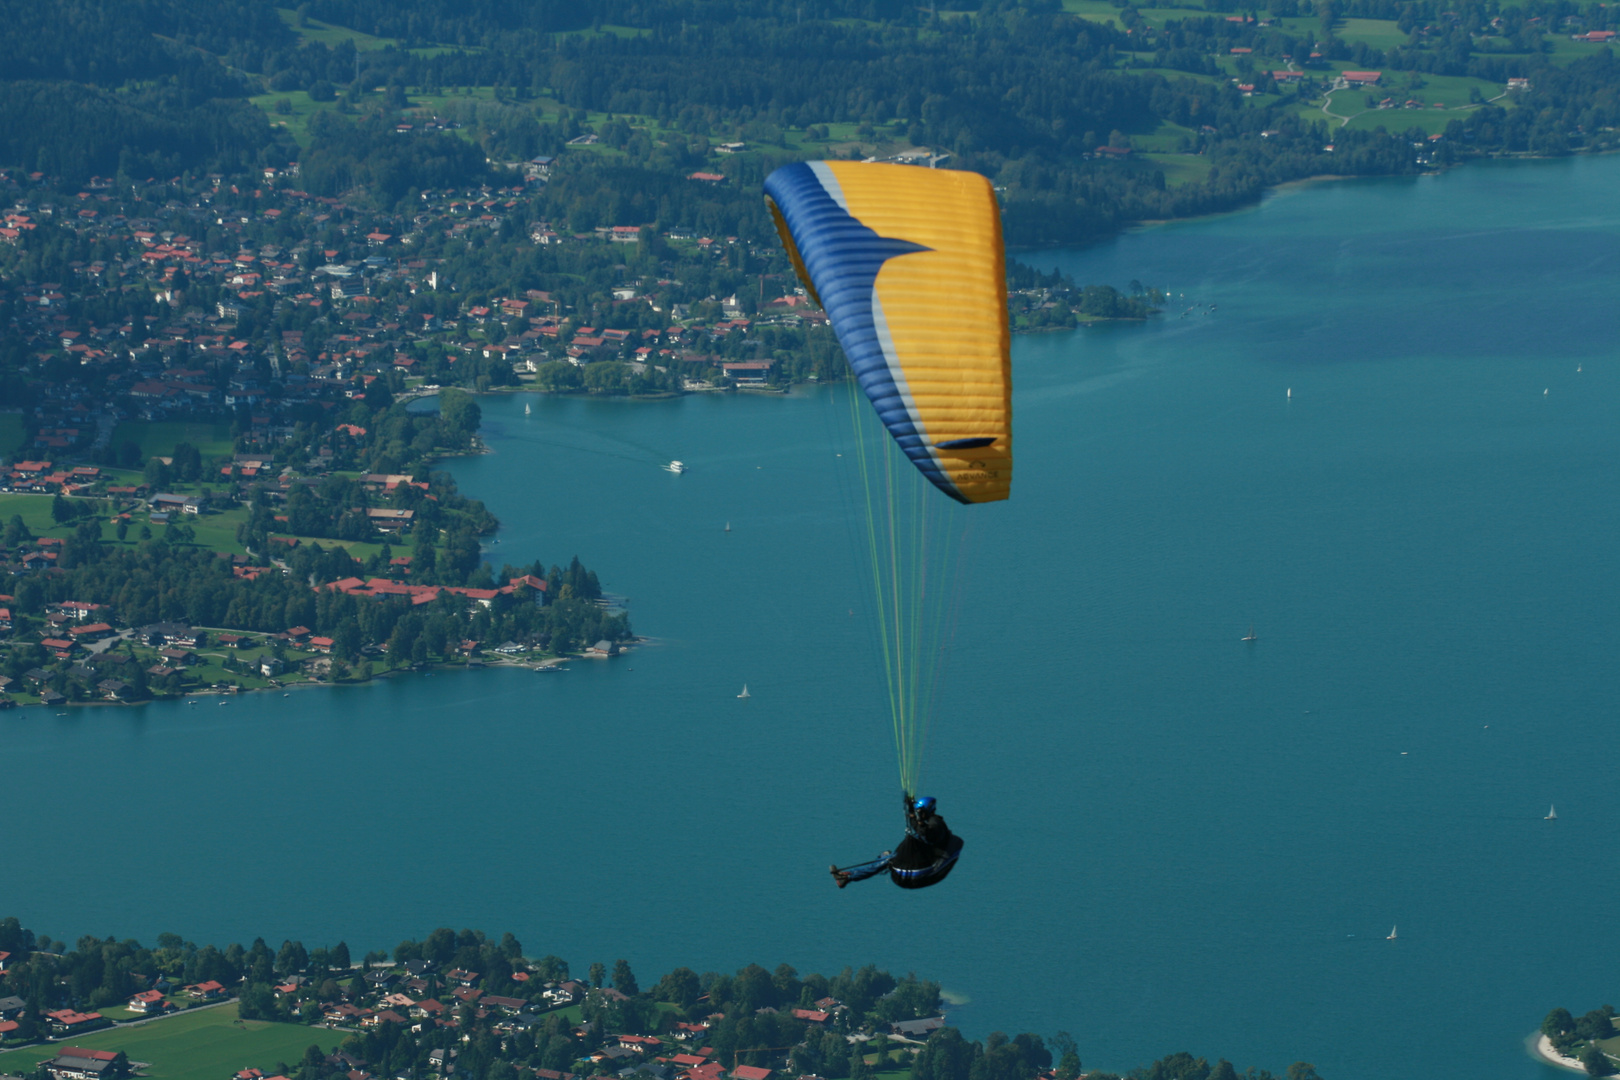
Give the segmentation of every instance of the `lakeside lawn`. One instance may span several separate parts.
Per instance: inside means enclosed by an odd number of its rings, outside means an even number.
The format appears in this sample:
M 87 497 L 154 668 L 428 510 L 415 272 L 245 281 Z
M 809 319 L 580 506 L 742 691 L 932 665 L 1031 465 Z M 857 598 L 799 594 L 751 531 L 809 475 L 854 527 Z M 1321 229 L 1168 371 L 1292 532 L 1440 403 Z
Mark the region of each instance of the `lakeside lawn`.
M 221 1006 L 188 1011 L 138 1026 L 99 1031 L 74 1040 L 73 1045 L 94 1049 L 125 1052 L 131 1060 L 151 1063 L 144 1075 L 152 1080 L 220 1080 L 246 1068 L 259 1068 L 271 1074 L 279 1062 L 297 1062 L 311 1043 L 330 1053 L 349 1033 L 292 1024 L 240 1020 L 236 1003 Z M 0 1072 L 29 1073 L 41 1062 L 55 1057 L 61 1044 L 44 1047 L 27 1047 L 0 1056 Z

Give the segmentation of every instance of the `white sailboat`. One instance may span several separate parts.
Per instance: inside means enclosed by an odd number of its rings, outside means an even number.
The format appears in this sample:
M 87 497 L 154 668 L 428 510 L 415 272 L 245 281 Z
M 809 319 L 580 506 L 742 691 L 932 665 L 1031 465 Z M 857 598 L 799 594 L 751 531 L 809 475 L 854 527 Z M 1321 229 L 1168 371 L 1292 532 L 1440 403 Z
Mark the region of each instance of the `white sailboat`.
M 672 460 L 663 468 L 672 473 L 679 474 L 685 472 L 687 467 L 680 460 Z
M 525 403 L 524 414 L 527 415 L 531 415 L 531 406 L 529 403 Z
M 1387 936 L 1386 940 L 1397 940 L 1397 928 L 1393 926 L 1392 927 L 1391 933 Z
M 1245 642 L 1254 642 L 1258 640 L 1252 623 L 1247 635 L 1240 639 Z
M 725 525 L 724 531 L 728 533 L 732 530 L 729 520 Z
M 1557 818 L 1555 807 L 1550 805 L 1549 812 L 1544 818 L 1544 820 L 1556 820 Z
M 741 692 L 736 696 L 740 699 L 746 699 L 751 697 L 746 682 L 742 688 Z

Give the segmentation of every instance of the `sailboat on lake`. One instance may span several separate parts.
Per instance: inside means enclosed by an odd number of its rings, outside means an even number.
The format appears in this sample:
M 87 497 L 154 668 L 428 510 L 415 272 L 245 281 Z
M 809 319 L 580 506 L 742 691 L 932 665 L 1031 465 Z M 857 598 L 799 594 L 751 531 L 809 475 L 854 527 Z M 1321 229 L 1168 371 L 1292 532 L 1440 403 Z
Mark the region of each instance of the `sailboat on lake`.
M 1258 639 L 1254 629 L 1253 624 L 1251 624 L 1247 635 L 1240 639 L 1245 642 L 1256 642 Z
M 1386 940 L 1397 940 L 1397 929 L 1394 925 L 1392 928 L 1391 933 L 1387 936 Z
M 736 696 L 740 699 L 747 699 L 751 697 L 751 695 L 745 682 L 742 688 L 741 692 Z
M 1555 806 L 1550 805 L 1549 812 L 1544 818 L 1544 820 L 1556 820 L 1557 818 Z

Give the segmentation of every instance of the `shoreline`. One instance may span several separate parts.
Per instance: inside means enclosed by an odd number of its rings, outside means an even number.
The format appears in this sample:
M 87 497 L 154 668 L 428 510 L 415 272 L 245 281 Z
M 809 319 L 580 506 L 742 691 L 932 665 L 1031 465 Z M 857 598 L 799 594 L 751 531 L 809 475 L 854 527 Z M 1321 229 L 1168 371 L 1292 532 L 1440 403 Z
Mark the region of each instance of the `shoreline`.
M 227 688 L 203 687 L 168 696 L 154 696 L 140 701 L 92 700 L 62 702 L 47 706 L 45 702 L 16 703 L 13 707 L 18 709 L 41 708 L 63 709 L 79 707 L 101 707 L 132 708 L 164 703 L 177 703 L 196 698 L 215 697 L 232 697 L 280 691 L 285 695 L 293 692 L 348 686 L 361 686 L 373 681 L 409 675 L 456 670 L 476 670 L 486 668 L 523 668 L 538 674 L 562 670 L 569 661 L 611 658 L 582 653 L 550 657 L 537 661 L 531 661 L 503 657 L 477 658 L 458 663 L 430 663 L 419 666 L 375 672 L 366 680 L 321 681 L 309 680 L 250 688 L 237 685 Z M 621 645 L 619 655 L 625 655 L 632 647 L 645 643 L 646 639 L 638 637 Z
M 1585 1068 L 1578 1060 L 1560 1055 L 1545 1034 L 1538 1032 L 1525 1042 L 1534 1057 L 1546 1064 L 1578 1073 L 1582 1075 L 1588 1075 Z
M 1561 155 L 1543 155 L 1526 152 L 1505 152 L 1482 155 L 1442 167 L 1429 167 L 1410 174 L 1402 173 L 1342 174 L 1326 173 L 1292 179 L 1262 188 L 1252 202 L 1246 202 L 1229 208 L 1181 217 L 1162 219 L 1140 219 L 1124 224 L 1114 233 L 1081 243 L 1007 246 L 1008 252 L 1041 252 L 1061 248 L 1077 250 L 1087 249 L 1139 230 L 1215 218 L 1251 210 L 1268 196 L 1288 189 L 1332 181 L 1388 179 L 1407 177 L 1437 176 L 1482 162 L 1503 161 L 1555 161 L 1620 153 L 1620 148 L 1608 149 L 1578 149 Z

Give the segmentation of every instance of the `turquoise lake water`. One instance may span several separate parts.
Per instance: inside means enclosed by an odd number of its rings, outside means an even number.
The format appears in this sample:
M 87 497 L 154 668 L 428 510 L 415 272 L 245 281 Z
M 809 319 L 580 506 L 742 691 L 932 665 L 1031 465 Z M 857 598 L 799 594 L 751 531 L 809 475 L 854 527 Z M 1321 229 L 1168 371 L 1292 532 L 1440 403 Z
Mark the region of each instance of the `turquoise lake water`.
M 189 706 L 11 712 L 0 718 L 8 827 L 0 910 L 53 937 L 178 931 L 199 942 L 265 938 L 383 948 L 441 925 L 516 932 L 530 954 L 631 964 L 645 983 L 677 964 L 716 970 L 787 961 L 803 972 L 870 962 L 935 978 L 969 1002 L 952 1015 L 967 1031 L 1073 1031 L 1087 1066 L 1124 1070 L 1178 1049 L 1274 1070 L 1308 1059 L 1330 1080 L 1548 1078 L 1521 1042 L 1555 1004 L 1581 1012 L 1618 997 L 1608 939 L 1616 892 L 1617 527 L 1620 523 L 1620 158 L 1462 168 L 1442 177 L 1295 187 L 1244 213 L 1136 233 L 1094 250 L 1040 256 L 1087 282 L 1149 282 L 1178 297 L 1155 323 L 1022 338 L 1015 343 L 1016 474 L 1011 502 L 976 509 L 958 634 L 928 760 L 927 785 L 968 848 L 948 886 L 909 895 L 879 881 L 837 892 L 825 866 L 866 857 L 897 840 L 894 765 L 833 463 L 840 390 L 638 403 L 516 396 L 483 400 L 490 455 L 452 464 L 465 492 L 486 499 L 504 523 L 490 561 L 586 560 L 654 642 L 613 663 L 578 661 L 561 675 L 492 670 Z

